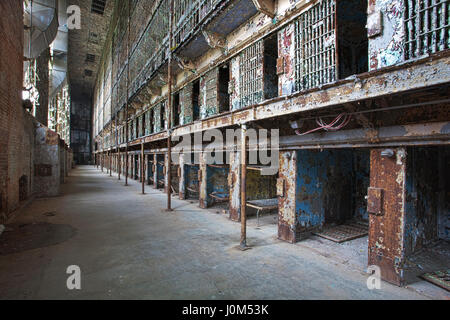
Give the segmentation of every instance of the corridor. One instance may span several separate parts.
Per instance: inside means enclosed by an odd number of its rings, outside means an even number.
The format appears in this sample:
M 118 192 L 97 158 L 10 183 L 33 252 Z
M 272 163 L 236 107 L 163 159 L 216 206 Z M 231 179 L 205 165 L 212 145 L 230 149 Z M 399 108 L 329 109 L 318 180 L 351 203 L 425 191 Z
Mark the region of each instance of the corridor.
M 305 245 L 293 245 L 276 239 L 276 224 L 269 223 L 270 219 L 263 219 L 258 229 L 254 218 L 248 222 L 248 243 L 252 250 L 241 251 L 234 248 L 239 242 L 240 225 L 230 221 L 227 216 L 211 209 L 200 209 L 197 202 L 183 201 L 173 198 L 173 212 L 165 212 L 166 194 L 147 186 L 145 195 L 140 194 L 140 183 L 129 179 L 129 186 L 124 186 L 124 181 L 90 166 L 78 166 L 70 174 L 62 188 L 62 196 L 38 199 L 17 212 L 0 238 L 0 299 L 412 299 L 445 298 L 441 292 L 434 296 L 423 295 L 408 287 L 398 287 L 382 281 L 381 289 L 369 290 L 366 285 L 368 275 Z M 68 290 L 66 268 L 75 264 L 81 268 L 81 290 Z

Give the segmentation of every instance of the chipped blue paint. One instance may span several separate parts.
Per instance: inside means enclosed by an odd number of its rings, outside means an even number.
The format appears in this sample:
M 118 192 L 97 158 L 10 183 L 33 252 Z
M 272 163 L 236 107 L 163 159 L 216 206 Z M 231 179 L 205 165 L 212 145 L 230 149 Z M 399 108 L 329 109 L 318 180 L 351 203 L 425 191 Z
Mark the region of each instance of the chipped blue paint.
M 327 150 L 323 151 L 299 150 L 297 155 L 296 206 L 296 213 L 299 224 L 302 228 L 309 229 L 322 227 L 326 223 L 335 222 L 343 218 L 345 214 L 349 214 L 352 192 L 351 193 L 352 179 L 352 150 Z
M 212 204 L 214 199 L 209 196 L 212 192 L 223 193 L 229 194 L 229 188 L 227 180 L 229 169 L 227 168 L 220 168 L 208 166 L 206 168 L 207 190 L 207 195 L 206 200 L 208 207 Z

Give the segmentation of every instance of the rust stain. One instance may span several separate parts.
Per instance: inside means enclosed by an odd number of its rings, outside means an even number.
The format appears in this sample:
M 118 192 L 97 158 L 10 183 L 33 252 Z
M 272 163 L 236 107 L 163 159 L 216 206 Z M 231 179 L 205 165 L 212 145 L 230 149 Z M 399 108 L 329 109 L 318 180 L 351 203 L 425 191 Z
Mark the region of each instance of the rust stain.
M 371 150 L 370 172 L 370 188 L 383 189 L 383 201 L 381 209 L 384 215 L 375 215 L 371 214 L 369 218 L 370 223 L 369 236 L 369 257 L 368 261 L 369 265 L 378 265 L 381 269 L 381 275 L 384 280 L 399 285 L 404 285 L 404 272 L 403 268 L 404 258 L 404 245 L 403 241 L 405 212 L 404 208 L 405 194 L 405 175 L 406 165 L 404 159 L 406 152 L 403 148 L 395 149 L 396 154 L 396 158 L 381 157 L 381 149 L 375 149 Z

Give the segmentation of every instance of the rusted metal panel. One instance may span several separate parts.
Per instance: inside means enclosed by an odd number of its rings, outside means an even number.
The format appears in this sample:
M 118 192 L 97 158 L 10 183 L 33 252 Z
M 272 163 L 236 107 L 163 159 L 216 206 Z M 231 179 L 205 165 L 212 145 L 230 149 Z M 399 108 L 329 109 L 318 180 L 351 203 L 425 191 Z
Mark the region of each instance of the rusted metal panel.
M 199 169 L 198 173 L 199 177 L 199 205 L 202 209 L 207 207 L 207 185 L 206 164 L 206 153 L 201 153 L 199 159 L 200 157 Z
M 280 58 L 279 65 L 277 66 L 279 86 L 279 95 L 289 95 L 295 91 L 295 64 L 294 62 L 296 50 L 295 52 L 296 45 L 295 47 L 296 40 L 295 33 L 295 25 L 296 24 L 292 23 L 287 26 L 278 32 L 278 54 Z
M 395 93 L 427 87 L 450 82 L 450 58 L 446 55 L 429 61 L 423 60 L 400 69 L 393 67 L 382 71 L 363 74 L 360 79 L 352 80 L 342 80 L 336 83 L 325 86 L 320 90 L 315 89 L 293 95 L 287 99 L 283 98 L 274 99 L 268 103 L 264 103 L 253 109 L 235 110 L 232 115 L 228 114 L 211 119 L 205 120 L 208 125 L 199 122 L 174 129 L 173 135 L 181 135 L 209 129 L 223 127 L 222 121 L 228 125 L 238 124 L 250 121 L 265 119 L 288 114 L 333 106 L 347 102 L 355 102 L 364 99 L 369 99 Z
M 403 1 L 399 0 L 389 1 L 369 0 L 368 12 L 369 22 L 376 18 L 378 14 L 383 16 L 383 32 L 378 35 L 379 36 L 369 38 L 369 70 L 373 70 L 388 66 L 394 65 L 403 61 L 403 45 L 405 34 L 404 28 L 403 11 L 404 13 Z M 372 23 L 370 28 L 374 29 Z
M 369 237 L 368 260 L 368 265 L 376 265 L 380 267 L 382 279 L 397 285 L 404 285 L 404 268 L 405 256 L 404 247 L 405 207 L 406 151 L 404 148 L 396 148 L 394 157 L 383 157 L 381 154 L 382 149 L 372 149 L 370 157 L 370 188 L 383 189 L 383 198 L 382 209 L 383 215 L 377 215 L 371 214 L 369 218 Z
M 408 155 L 406 178 L 405 215 L 406 213 L 405 226 L 405 254 L 409 255 L 419 251 L 423 248 L 431 244 L 439 238 L 445 239 L 446 237 L 439 237 L 439 224 L 441 223 L 445 225 L 445 221 L 439 221 L 439 216 L 444 216 L 446 211 L 450 218 L 449 211 L 444 209 L 448 201 L 442 200 L 445 196 L 446 192 L 445 184 L 448 176 L 445 172 L 449 170 L 441 165 L 448 162 L 448 155 L 446 160 L 445 150 L 449 151 L 449 147 L 412 147 L 407 149 Z
M 367 202 L 367 211 L 372 214 L 378 215 L 382 215 L 383 213 L 382 208 L 383 210 L 383 189 L 379 188 L 368 187 Z
M 228 181 L 229 189 L 229 209 L 230 219 L 234 221 L 240 221 L 240 208 L 241 204 L 240 191 L 240 182 L 241 178 L 240 174 L 241 170 L 240 161 L 240 152 L 230 152 L 230 169 Z
M 294 151 L 284 151 L 279 153 L 279 170 L 278 175 L 281 182 L 282 179 L 284 186 L 284 195 L 278 194 L 278 238 L 292 243 L 296 242 L 296 238 L 297 222 L 295 209 L 296 207 L 296 192 L 297 170 L 297 153 Z
M 153 154 L 153 179 L 154 183 L 153 185 L 155 189 L 158 189 L 158 163 L 157 165 L 158 159 L 157 154 Z
M 169 171 L 171 167 L 171 165 L 168 160 L 168 153 L 164 154 L 164 158 L 163 158 L 164 163 L 163 167 L 164 183 L 164 190 L 167 194 L 168 190 L 167 189 L 168 185 L 168 181 Z
M 237 110 L 241 108 L 240 101 L 240 81 L 239 66 L 240 64 L 239 55 L 231 59 L 230 66 L 230 80 L 229 84 L 228 93 L 230 94 L 230 98 L 231 110 Z
M 186 191 L 185 186 L 186 182 L 185 173 L 185 156 L 182 154 L 180 154 L 179 159 L 178 178 L 179 176 L 179 198 L 180 200 L 184 200 L 186 197 Z
M 348 149 L 340 149 L 334 150 L 328 149 L 323 151 L 311 150 L 301 150 L 297 151 L 297 172 L 296 211 L 298 222 L 298 236 L 306 236 L 311 232 L 322 228 L 327 224 L 339 223 L 352 215 L 352 194 L 351 190 L 352 184 L 352 150 Z

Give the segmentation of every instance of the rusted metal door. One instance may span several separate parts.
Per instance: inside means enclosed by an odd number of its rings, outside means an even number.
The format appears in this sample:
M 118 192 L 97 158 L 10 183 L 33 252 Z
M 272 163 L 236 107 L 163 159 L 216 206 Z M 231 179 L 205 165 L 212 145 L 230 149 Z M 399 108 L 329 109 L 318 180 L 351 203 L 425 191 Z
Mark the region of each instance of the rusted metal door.
M 279 158 L 279 170 L 277 182 L 278 210 L 279 210 L 278 217 L 278 238 L 292 243 L 296 242 L 297 221 L 296 212 L 296 197 L 297 155 L 297 151 L 280 151 Z
M 368 260 L 368 265 L 377 265 L 380 269 L 382 279 L 391 283 L 398 285 L 404 285 L 404 272 L 403 268 L 404 260 L 404 239 L 405 203 L 406 150 L 402 148 L 390 149 L 392 150 L 376 149 L 371 150 L 370 159 L 370 186 L 368 190 L 367 207 L 369 214 L 369 237 Z

